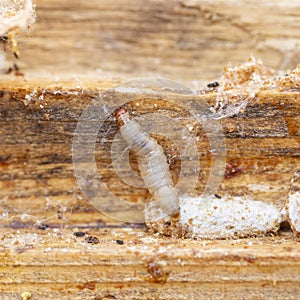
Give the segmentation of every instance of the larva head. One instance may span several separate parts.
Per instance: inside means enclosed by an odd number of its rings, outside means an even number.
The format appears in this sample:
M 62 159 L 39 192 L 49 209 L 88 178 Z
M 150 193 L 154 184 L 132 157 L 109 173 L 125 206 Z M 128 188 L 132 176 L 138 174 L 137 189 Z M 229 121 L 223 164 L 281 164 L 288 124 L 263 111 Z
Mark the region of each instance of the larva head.
M 129 114 L 129 113 L 126 108 L 122 107 L 120 109 L 116 110 L 115 115 L 117 122 L 118 126 L 121 127 L 125 124 L 129 122 L 131 119 L 130 115 Z

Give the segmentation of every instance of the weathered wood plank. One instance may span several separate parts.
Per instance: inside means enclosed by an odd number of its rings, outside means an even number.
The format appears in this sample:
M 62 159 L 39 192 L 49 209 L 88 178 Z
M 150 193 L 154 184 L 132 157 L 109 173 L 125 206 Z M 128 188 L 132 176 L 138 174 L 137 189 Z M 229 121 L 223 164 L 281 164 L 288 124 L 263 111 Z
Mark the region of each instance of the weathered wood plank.
M 72 141 L 77 122 L 84 108 L 102 92 L 120 81 L 110 78 L 131 78 L 141 76 L 162 76 L 193 84 L 198 87 L 219 76 L 227 62 L 240 63 L 252 54 L 262 57 L 266 65 L 279 69 L 294 67 L 299 61 L 299 32 L 300 4 L 296 0 L 283 3 L 279 0 L 267 1 L 193 1 L 188 0 L 167 2 L 158 0 L 145 1 L 129 0 L 73 1 L 37 0 L 38 23 L 31 37 L 22 37 L 20 41 L 21 59 L 18 63 L 30 80 L 5 76 L 0 79 L 0 299 L 20 299 L 23 292 L 31 292 L 31 299 L 193 299 L 296 299 L 300 298 L 300 247 L 290 232 L 279 231 L 279 236 L 237 240 L 201 241 L 166 238 L 148 234 L 142 226 L 125 225 L 102 214 L 89 203 L 77 186 L 72 163 Z M 225 175 L 219 190 L 220 195 L 239 195 L 273 203 L 280 209 L 284 205 L 294 172 L 299 169 L 300 149 L 300 101 L 299 84 L 294 82 L 287 87 L 280 86 L 275 90 L 263 90 L 249 102 L 247 108 L 238 114 L 223 115 L 221 122 L 226 140 L 227 162 Z M 201 127 L 190 122 L 189 112 L 181 111 L 163 99 L 150 99 L 141 93 L 137 97 L 139 106 L 129 102 L 128 107 L 138 115 L 159 111 L 176 120 L 182 125 L 192 127 L 198 138 L 197 147 L 201 149 L 199 182 L 195 190 L 200 194 L 207 178 L 211 161 L 208 142 Z M 149 198 L 148 191 L 123 184 L 111 166 L 110 150 L 117 127 L 112 118 L 106 121 L 100 135 L 105 133 L 105 141 L 97 144 L 95 153 L 99 172 L 111 191 L 124 200 L 144 200 Z M 177 179 L 180 169 L 179 150 L 166 139 L 158 138 L 166 153 L 173 178 Z M 198 96 L 212 107 L 216 104 L 216 92 L 211 90 Z M 136 212 L 123 209 L 119 215 L 130 219 Z M 105 100 L 108 106 L 114 103 L 114 95 L 109 93 Z M 87 242 L 86 236 L 97 237 L 95 245 Z M 76 231 L 84 231 L 85 237 L 74 237 Z M 49 79 L 49 73 L 56 74 L 56 79 Z M 131 165 L 136 170 L 136 161 L 132 158 Z M 191 175 L 187 174 L 185 180 L 189 182 Z M 157 127 L 164 123 L 157 120 Z
M 293 68 L 299 61 L 299 33 L 298 26 L 300 15 L 300 1 L 294 0 L 284 4 L 281 0 L 258 1 L 234 1 L 208 0 L 144 1 L 132 0 L 128 1 L 120 0 L 112 2 L 105 0 L 77 1 L 37 0 L 37 24 L 30 37 L 22 37 L 20 42 L 21 66 L 25 73 L 38 77 L 54 73 L 70 77 L 69 71 L 82 77 L 88 75 L 124 78 L 143 76 L 162 76 L 178 80 L 192 81 L 211 80 L 219 77 L 225 65 L 229 62 L 235 64 L 240 63 L 253 54 L 263 59 L 266 65 L 279 69 Z
M 0 256 L 2 264 L 0 271 L 0 294 L 2 299 L 19 299 L 22 292 L 27 291 L 32 292 L 32 299 L 83 299 L 148 299 L 201 299 L 207 297 L 233 299 L 242 297 L 246 299 L 263 299 L 267 298 L 278 299 L 296 299 L 300 296 L 298 286 L 300 282 L 300 260 L 299 243 L 291 239 L 289 234 L 279 237 L 252 238 L 240 240 L 198 241 L 150 236 L 141 229 L 123 228 L 103 229 L 94 230 L 88 228 L 88 234 L 99 238 L 99 244 L 88 244 L 83 237 L 74 237 L 73 233 L 77 229 L 69 230 L 48 229 L 45 232 L 21 229 L 17 232 L 7 229 L 1 231 L 1 247 Z M 123 245 L 117 244 L 116 240 L 123 240 Z
M 77 187 L 72 162 L 72 141 L 77 122 L 84 108 L 103 91 L 112 86 L 114 82 L 83 81 L 81 85 L 73 81 L 67 82 L 10 80 L 3 78 L 0 88 L 1 138 L 0 191 L 2 208 L 15 215 L 18 221 L 27 207 L 35 217 L 57 215 L 56 206 L 45 209 L 45 204 L 48 200 L 63 204 L 67 203 L 72 204 L 77 215 L 69 218 L 71 224 L 78 222 L 83 223 L 95 222 L 97 213 L 86 200 Z M 275 91 L 264 90 L 239 114 L 221 119 L 226 145 L 227 167 L 224 179 L 219 191 L 222 196 L 227 194 L 247 196 L 273 203 L 279 208 L 283 208 L 290 185 L 290 181 L 299 164 L 300 122 L 300 95 L 297 90 Z M 138 189 L 123 183 L 115 173 L 110 156 L 112 142 L 117 131 L 117 127 L 112 119 L 107 121 L 100 135 L 105 133 L 105 141 L 97 144 L 95 152 L 100 174 L 111 190 L 123 200 L 143 200 L 148 197 L 146 189 Z M 209 172 L 211 160 L 209 145 L 199 124 L 192 124 L 198 139 L 197 146 L 202 152 L 200 159 L 201 171 L 196 192 L 201 193 Z M 178 111 L 166 101 L 159 101 L 156 110 L 178 121 L 185 126 L 189 125 L 190 117 L 184 112 Z M 176 180 L 180 170 L 180 162 L 177 158 L 177 150 L 166 140 L 161 140 L 170 164 L 172 174 Z M 153 111 L 153 101 L 145 100 L 139 93 L 138 97 L 140 106 L 131 106 L 138 115 Z M 213 106 L 215 102 L 215 93 L 211 92 L 197 96 Z M 105 101 L 108 106 L 114 102 L 114 95 L 108 94 Z M 48 221 L 54 224 L 61 222 L 55 218 Z M 136 161 L 132 160 L 132 167 L 137 170 Z M 185 180 L 189 180 L 192 175 L 187 173 Z

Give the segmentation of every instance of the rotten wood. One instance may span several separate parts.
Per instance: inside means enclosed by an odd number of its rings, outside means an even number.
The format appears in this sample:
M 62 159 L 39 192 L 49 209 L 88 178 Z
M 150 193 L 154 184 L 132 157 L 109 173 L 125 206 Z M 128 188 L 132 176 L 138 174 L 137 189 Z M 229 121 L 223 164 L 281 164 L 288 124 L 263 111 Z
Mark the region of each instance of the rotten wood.
M 72 207 L 73 213 L 67 216 L 69 224 L 91 224 L 96 225 L 99 219 L 105 222 L 113 222 L 108 218 L 101 215 L 87 201 L 77 186 L 72 161 L 72 141 L 77 122 L 84 108 L 101 93 L 118 82 L 83 81 L 79 87 L 77 81 L 63 82 L 55 81 L 49 82 L 2 79 L 0 88 L 1 138 L 0 193 L 2 210 L 10 213 L 10 220 L 3 223 L 20 221 L 22 214 L 27 211 L 34 217 L 30 222 L 34 222 L 40 218 L 47 220 L 51 223 L 62 223 L 57 212 L 65 206 Z M 226 117 L 221 120 L 226 141 L 227 161 L 225 176 L 219 191 L 220 195 L 225 194 L 248 196 L 255 199 L 274 203 L 280 210 L 285 204 L 292 177 L 299 164 L 300 150 L 299 146 L 300 138 L 299 116 L 300 108 L 300 94 L 298 90 L 276 91 L 265 91 L 259 92 L 255 100 L 250 102 L 245 110 L 238 115 Z M 105 142 L 101 145 L 97 142 L 95 155 L 99 172 L 111 191 L 125 200 L 141 200 L 150 199 L 147 190 L 132 187 L 123 183 L 115 173 L 110 158 L 111 144 L 118 127 L 112 119 L 105 122 L 105 128 L 99 134 L 105 134 Z M 179 120 L 184 124 L 190 118 L 184 117 L 184 112 L 178 111 L 169 102 L 144 99 L 139 93 L 136 97 L 141 105 L 137 107 L 134 102 L 130 104 L 137 114 L 152 112 L 154 103 L 158 103 L 156 111 L 161 111 L 167 116 Z M 195 130 L 199 139 L 197 147 L 204 153 L 200 159 L 201 171 L 196 192 L 201 193 L 210 169 L 209 145 L 200 128 L 196 126 Z M 180 171 L 180 161 L 176 156 L 179 152 L 166 140 L 161 140 L 170 164 L 172 176 L 176 180 Z M 198 94 L 199 99 L 205 99 L 212 107 L 215 103 L 215 93 Z M 107 105 L 114 103 L 114 95 L 108 93 L 105 100 Z M 136 161 L 132 160 L 132 169 L 137 169 Z M 124 211 L 124 216 L 134 212 Z M 187 173 L 186 181 L 191 179 Z

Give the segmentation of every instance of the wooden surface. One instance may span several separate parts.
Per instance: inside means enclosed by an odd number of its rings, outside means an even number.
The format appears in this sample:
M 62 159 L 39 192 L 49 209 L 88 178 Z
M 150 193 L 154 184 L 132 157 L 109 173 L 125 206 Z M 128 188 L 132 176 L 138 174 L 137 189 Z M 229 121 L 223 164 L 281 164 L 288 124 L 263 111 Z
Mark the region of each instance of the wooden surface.
M 224 67 L 229 63 L 235 64 L 243 62 L 252 54 L 262 59 L 267 66 L 283 70 L 295 67 L 299 62 L 299 40 L 300 2 L 296 0 L 285 2 L 279 0 L 257 1 L 248 1 L 194 0 L 163 1 L 159 0 L 144 1 L 134 0 L 119 0 L 115 1 L 101 0 L 74 0 L 63 1 L 57 0 L 36 0 L 37 23 L 30 37 L 22 36 L 20 43 L 20 64 L 22 72 L 34 77 L 46 77 L 52 75 L 64 77 L 91 75 L 98 78 L 133 78 L 141 76 L 161 76 L 190 83 L 203 80 L 208 81 L 219 78 Z
M 182 240 L 150 236 L 142 229 L 134 228 L 106 228 L 95 230 L 82 230 L 99 239 L 99 244 L 90 244 L 85 241 L 86 237 L 74 237 L 73 233 L 79 230 L 74 228 L 67 230 L 54 230 L 38 231 L 21 229 L 17 231 L 1 230 L 0 251 L 0 295 L 3 300 L 21 299 L 22 292 L 31 292 L 31 300 L 42 299 L 153 299 L 291 299 L 300 299 L 300 258 L 299 243 L 293 240 L 290 234 L 286 233 L 279 237 L 272 237 L 237 240 L 206 241 Z M 118 244 L 117 240 L 123 241 L 122 245 Z
M 261 1 L 181 0 L 175 1 L 99 0 L 83 1 L 36 0 L 37 24 L 30 36 L 22 36 L 19 42 L 20 58 L 17 63 L 25 77 L 0 76 L 0 299 L 24 299 L 26 291 L 31 294 L 31 299 L 294 299 L 300 299 L 300 249 L 288 226 L 280 231 L 279 236 L 234 240 L 181 240 L 150 235 L 142 226 L 134 228 L 103 215 L 90 204 L 77 185 L 72 162 L 72 140 L 78 119 L 86 106 L 109 88 L 131 78 L 150 76 L 166 77 L 199 88 L 221 77 L 224 66 L 244 62 L 252 53 L 262 59 L 266 65 L 277 70 L 293 68 L 299 63 L 299 39 L 300 1 Z M 284 206 L 294 173 L 299 169 L 300 147 L 300 80 L 289 86 L 260 91 L 256 98 L 249 102 L 246 110 L 236 115 L 223 115 L 221 121 L 226 140 L 227 158 L 226 172 L 219 191 L 219 195 L 239 195 L 273 203 L 280 209 Z M 117 127 L 111 118 L 105 126 L 106 141 L 96 147 L 96 158 L 99 171 L 111 190 L 124 200 L 146 200 L 149 196 L 146 190 L 133 188 L 119 181 L 111 165 L 110 149 Z M 141 93 L 127 106 L 139 116 L 154 111 L 160 111 L 184 125 L 189 125 L 189 117 L 162 99 L 155 102 Z M 197 145 L 204 153 L 201 159 L 201 172 L 196 192 L 200 193 L 207 178 L 211 161 L 208 141 L 203 136 L 203 130 L 196 126 L 198 140 Z M 166 153 L 173 178 L 177 179 L 180 169 L 177 149 L 168 141 L 158 138 Z M 216 88 L 197 95 L 213 107 L 216 103 Z M 114 95 L 108 92 L 105 105 L 114 104 Z M 6 51 L 8 65 L 0 68 L 12 67 L 12 54 Z M 121 211 L 124 216 L 133 216 L 135 211 Z M 82 237 L 73 237 L 79 230 L 87 234 Z M 132 168 L 137 169 L 136 161 L 132 159 Z
M 88 203 L 76 183 L 72 161 L 72 141 L 77 122 L 83 110 L 91 101 L 115 82 L 82 82 L 80 88 L 76 82 L 39 82 L 41 81 L 3 80 L 0 87 L 1 99 L 0 107 L 1 115 L 1 154 L 0 193 L 2 210 L 9 213 L 10 218 L 4 220 L 9 224 L 15 222 L 35 223 L 39 220 L 45 220 L 50 223 L 62 223 L 67 218 L 69 223 L 97 225 L 101 221 L 111 222 Z M 299 151 L 300 131 L 299 127 L 300 95 L 297 89 L 279 92 L 274 90 L 261 92 L 255 101 L 249 103 L 244 113 L 222 119 L 223 130 L 226 139 L 227 161 L 225 176 L 218 192 L 222 195 L 239 195 L 273 203 L 280 209 L 284 206 L 294 173 L 299 167 Z M 111 120 L 106 123 L 106 131 L 99 134 L 105 134 L 105 143 L 96 146 L 96 159 L 103 181 L 107 183 L 110 190 L 123 199 L 132 200 L 145 200 L 149 195 L 145 189 L 131 187 L 118 179 L 111 163 L 110 153 L 112 140 L 117 131 L 115 121 Z M 207 150 L 200 159 L 202 169 L 196 191 L 202 192 L 210 170 L 209 143 L 202 137 L 203 133 L 200 129 L 197 134 L 199 148 Z M 180 162 L 176 157 L 177 150 L 166 140 L 161 140 L 170 163 L 172 176 L 176 179 L 180 170 Z M 136 108 L 134 100 L 129 106 L 138 114 L 153 112 L 153 101 L 143 101 L 143 96 L 139 93 L 136 98 L 142 105 Z M 178 120 L 184 115 L 177 111 L 167 102 L 156 102 L 160 104 L 156 111 Z M 196 97 L 204 99 L 212 106 L 215 101 L 215 93 L 209 92 Z M 107 92 L 106 105 L 112 104 L 115 96 Z M 63 218 L 59 213 L 65 207 L 72 208 L 72 214 L 66 212 Z M 23 214 L 29 210 L 31 217 L 24 219 Z M 133 168 L 137 169 L 136 162 L 132 160 Z M 185 180 L 191 180 L 188 173 Z M 124 215 L 131 214 L 126 209 Z
M 1 148 L 0 197 L 1 201 L 0 270 L 0 299 L 21 299 L 22 292 L 30 292 L 33 299 L 211 299 L 299 299 L 300 249 L 291 232 L 281 232 L 280 236 L 238 240 L 209 241 L 179 240 L 148 235 L 143 228 L 128 228 L 103 215 L 89 204 L 77 186 L 73 171 L 71 151 L 72 140 L 76 124 L 84 108 L 93 98 L 119 82 L 99 81 L 27 81 L 2 77 L 0 90 L 1 136 Z M 254 101 L 250 101 L 246 110 L 241 114 L 222 119 L 228 152 L 227 171 L 220 190 L 220 194 L 228 193 L 253 196 L 264 201 L 273 202 L 280 208 L 284 205 L 293 174 L 299 167 L 299 119 L 300 95 L 297 89 L 262 91 Z M 147 191 L 138 191 L 126 185 L 112 184 L 110 188 L 126 199 L 146 198 Z M 111 119 L 107 125 L 110 131 L 97 159 L 109 165 L 110 144 L 117 128 Z M 153 102 L 143 101 L 143 95 L 139 93 L 136 100 L 127 105 L 139 114 L 153 111 Z M 158 106 L 165 114 L 178 119 L 179 113 L 170 103 L 161 101 Z M 86 241 L 86 236 L 74 239 L 73 233 L 78 231 L 87 232 L 88 236 L 96 237 L 99 243 L 91 244 Z M 215 93 L 211 91 L 197 96 L 204 99 L 211 105 L 215 104 Z M 114 170 L 99 168 L 105 178 L 109 178 Z M 176 177 L 177 168 L 176 161 L 171 160 L 171 172 Z M 161 141 L 166 148 L 166 156 L 172 157 L 168 143 Z M 114 96 L 107 93 L 107 106 L 114 101 Z M 199 139 L 200 147 L 207 147 L 207 142 Z M 124 215 L 129 216 L 135 211 L 124 211 Z M 135 107 L 136 101 L 143 103 L 142 107 Z M 125 244 L 119 245 L 116 240 L 122 240 Z M 203 170 L 204 174 L 208 169 L 209 163 Z M 210 158 L 204 155 L 204 162 Z

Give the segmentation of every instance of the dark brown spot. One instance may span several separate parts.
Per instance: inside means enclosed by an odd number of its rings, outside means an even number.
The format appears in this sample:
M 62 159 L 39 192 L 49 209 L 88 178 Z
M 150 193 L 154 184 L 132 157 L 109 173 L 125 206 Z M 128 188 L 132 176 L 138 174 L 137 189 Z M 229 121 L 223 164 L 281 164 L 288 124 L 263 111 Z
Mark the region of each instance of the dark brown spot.
M 19 57 L 18 53 L 14 52 L 13 53 L 14 57 L 17 59 L 19 59 Z
M 120 245 L 123 245 L 124 243 L 124 241 L 120 240 L 116 240 L 116 243 Z
M 74 235 L 75 236 L 77 237 L 81 237 L 85 236 L 85 233 L 80 231 L 79 232 L 75 232 Z
M 92 236 L 88 236 L 85 240 L 87 243 L 94 244 L 98 244 L 99 243 L 99 239 L 96 237 Z
M 40 224 L 38 227 L 38 229 L 43 230 L 45 230 L 49 228 L 49 225 L 45 224 Z
M 171 226 L 171 222 L 169 221 L 168 221 L 164 223 L 165 227 L 167 227 Z
M 7 71 L 4 73 L 9 74 L 13 71 L 13 68 L 9 67 Z
M 217 82 L 214 82 L 207 84 L 207 87 L 210 88 L 218 87 L 219 85 L 219 83 Z
M 289 222 L 288 221 L 284 221 L 280 223 L 280 231 L 283 232 L 288 232 L 292 230 Z
M 20 70 L 17 64 L 15 63 L 13 64 L 15 71 L 20 71 Z
M 7 36 L 0 36 L 0 40 L 3 42 L 7 42 L 9 40 Z

